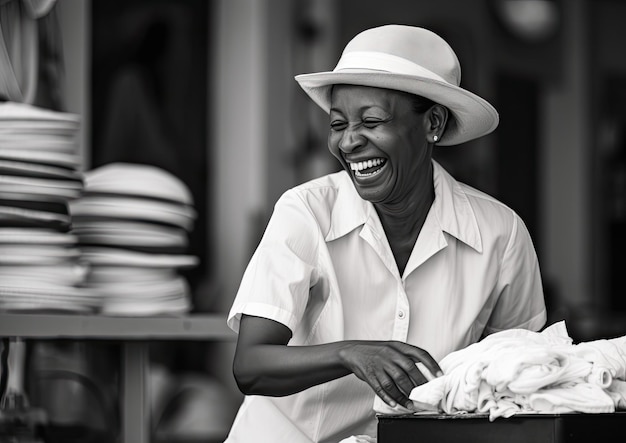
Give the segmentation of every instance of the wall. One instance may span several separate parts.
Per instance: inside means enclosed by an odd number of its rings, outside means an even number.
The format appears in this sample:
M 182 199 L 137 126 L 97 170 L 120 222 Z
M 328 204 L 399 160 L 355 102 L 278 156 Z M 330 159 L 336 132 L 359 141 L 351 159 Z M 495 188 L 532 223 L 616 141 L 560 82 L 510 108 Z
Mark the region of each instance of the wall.
M 589 58 L 589 23 L 587 19 L 587 2 L 583 0 L 571 0 L 564 9 L 564 40 L 568 43 L 563 46 L 564 65 L 562 82 L 546 89 L 543 98 L 543 112 L 545 149 L 542 156 L 543 208 L 543 237 L 547 243 L 541 265 L 544 277 L 554 285 L 559 297 L 573 310 L 583 307 L 593 299 L 591 276 L 592 265 L 590 237 L 591 233 L 590 202 L 591 182 L 589 124 L 591 113 L 590 103 Z
M 215 132 L 208 137 L 218 166 L 216 181 L 217 253 L 217 274 L 222 278 L 220 288 L 224 302 L 221 308 L 226 309 L 230 295 L 236 289 L 234 283 L 241 277 L 241 270 L 248 258 L 245 253 L 249 250 L 249 238 L 254 226 L 250 223 L 265 204 L 265 189 L 267 185 L 267 172 L 265 132 L 268 103 L 265 87 L 267 76 L 267 54 L 265 50 L 266 26 L 263 1 L 238 1 L 218 0 L 213 23 L 217 73 L 214 87 L 217 92 L 213 113 L 215 120 Z
M 90 156 L 89 135 L 90 116 L 89 101 L 90 95 L 88 91 L 90 86 L 89 75 L 89 64 L 90 56 L 89 52 L 90 32 L 88 16 L 89 16 L 90 0 L 57 0 L 56 9 L 60 27 L 62 31 L 63 54 L 65 62 L 65 88 L 67 111 L 81 115 L 80 144 L 81 154 L 84 160 L 84 165 L 88 165 Z

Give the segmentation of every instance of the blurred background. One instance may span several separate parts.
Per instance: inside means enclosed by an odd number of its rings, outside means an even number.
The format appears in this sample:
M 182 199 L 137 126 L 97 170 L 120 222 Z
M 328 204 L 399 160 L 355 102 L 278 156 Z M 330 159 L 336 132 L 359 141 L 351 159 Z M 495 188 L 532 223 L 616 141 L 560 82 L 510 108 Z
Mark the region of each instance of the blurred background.
M 332 70 L 344 45 L 363 28 L 392 23 L 424 26 L 440 34 L 454 48 L 462 65 L 462 86 L 489 100 L 500 112 L 501 124 L 494 133 L 462 146 L 436 148 L 435 156 L 456 178 L 494 196 L 519 212 L 531 232 L 539 258 L 551 323 L 564 318 L 573 337 L 579 341 L 626 334 L 626 124 L 626 59 L 621 48 L 626 40 L 626 2 L 619 0 L 215 0 L 57 0 L 48 15 L 40 19 L 42 56 L 38 105 L 81 115 L 80 148 L 84 171 L 114 162 L 146 163 L 165 169 L 183 181 L 193 194 L 197 216 L 189 247 L 201 264 L 188 272 L 194 312 L 228 313 L 245 266 L 258 242 L 277 198 L 288 188 L 309 179 L 339 169 L 326 147 L 327 116 L 307 98 L 292 78 L 298 73 Z M 169 416 L 170 432 L 198 425 L 218 441 L 227 431 L 241 399 L 231 375 L 233 343 L 154 343 L 154 402 L 172 374 L 191 374 L 200 396 L 157 407 L 177 411 Z

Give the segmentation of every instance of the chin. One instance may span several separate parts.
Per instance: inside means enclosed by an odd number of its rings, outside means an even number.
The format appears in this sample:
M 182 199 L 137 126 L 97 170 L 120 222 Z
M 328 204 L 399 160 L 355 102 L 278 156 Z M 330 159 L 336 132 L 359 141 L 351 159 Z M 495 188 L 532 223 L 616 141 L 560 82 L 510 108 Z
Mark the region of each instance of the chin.
M 374 204 L 384 202 L 386 194 L 383 190 L 365 189 L 355 184 L 356 189 L 361 198 Z
M 351 178 L 356 189 L 361 198 L 374 204 L 383 203 L 389 199 L 392 192 L 393 186 L 388 177 L 383 181 L 375 184 L 367 185 L 360 184 L 356 181 L 354 176 L 352 174 Z

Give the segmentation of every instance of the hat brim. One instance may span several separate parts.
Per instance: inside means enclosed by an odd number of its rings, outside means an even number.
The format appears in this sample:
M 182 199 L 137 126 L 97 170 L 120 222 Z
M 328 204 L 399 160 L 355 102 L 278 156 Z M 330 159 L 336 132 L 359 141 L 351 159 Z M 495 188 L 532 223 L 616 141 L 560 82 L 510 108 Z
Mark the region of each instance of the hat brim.
M 314 102 L 320 106 L 325 112 L 330 113 L 331 90 L 333 85 L 340 84 L 345 84 L 374 87 L 403 91 L 424 97 L 447 107 L 454 117 L 446 129 L 441 140 L 436 144 L 446 146 L 460 144 L 491 133 L 498 126 L 499 116 L 494 107 L 484 99 L 464 89 L 442 81 L 411 75 L 390 73 L 381 71 L 351 69 L 340 72 L 323 72 L 297 75 L 295 79 Z

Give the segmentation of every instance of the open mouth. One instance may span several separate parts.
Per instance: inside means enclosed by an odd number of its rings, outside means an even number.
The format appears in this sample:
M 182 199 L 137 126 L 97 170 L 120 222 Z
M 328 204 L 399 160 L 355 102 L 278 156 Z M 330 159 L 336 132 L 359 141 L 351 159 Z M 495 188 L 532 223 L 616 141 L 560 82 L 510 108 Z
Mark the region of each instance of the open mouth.
M 375 158 L 371 159 L 358 162 L 349 162 L 350 169 L 353 171 L 356 177 L 369 177 L 378 174 L 386 163 L 386 159 L 382 158 Z

